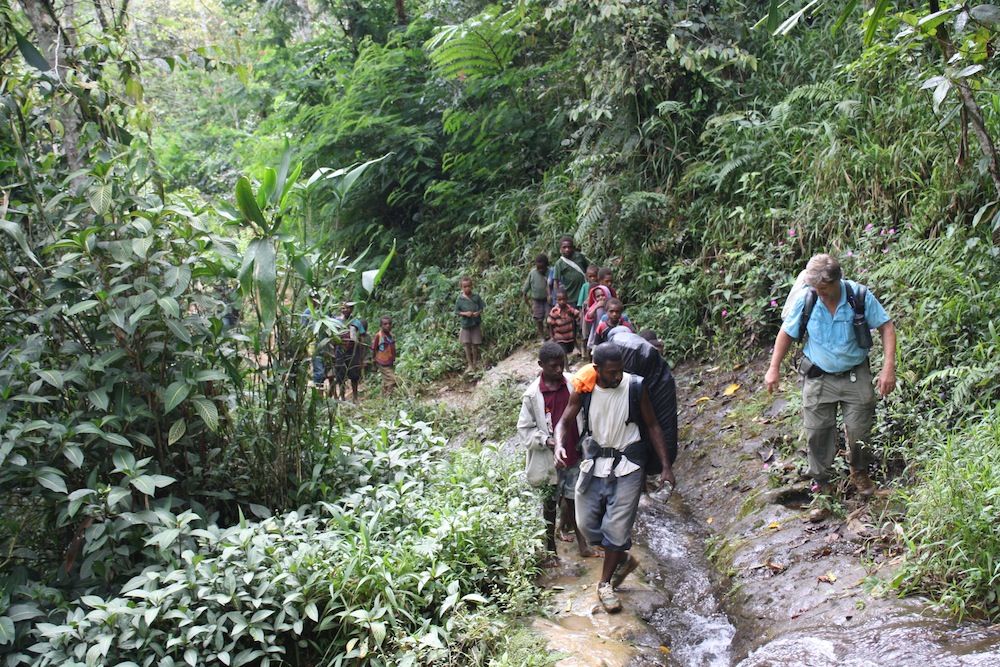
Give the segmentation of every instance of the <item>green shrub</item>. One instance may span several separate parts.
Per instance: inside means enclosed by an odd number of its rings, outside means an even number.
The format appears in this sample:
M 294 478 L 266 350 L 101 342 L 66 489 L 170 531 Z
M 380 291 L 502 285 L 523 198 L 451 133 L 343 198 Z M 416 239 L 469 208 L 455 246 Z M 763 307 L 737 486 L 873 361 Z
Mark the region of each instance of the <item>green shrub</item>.
M 355 660 L 374 665 L 416 665 L 450 661 L 455 650 L 486 655 L 507 649 L 498 632 L 485 632 L 482 626 L 501 613 L 514 614 L 531 609 L 542 527 L 534 510 L 536 502 L 513 465 L 491 452 L 442 454 L 443 441 L 425 423 L 409 421 L 404 414 L 398 422 L 355 431 L 352 441 L 328 467 L 319 466 L 315 473 L 333 480 L 342 497 L 254 523 L 244 520 L 231 528 L 190 528 L 193 514 L 177 516 L 178 528 L 162 530 L 149 540 L 159 548 L 160 558 L 110 596 L 84 595 L 53 611 L 44 610 L 38 589 L 21 589 L 22 597 L 0 623 L 33 623 L 29 633 L 37 643 L 22 651 L 39 665 L 115 664 L 126 661 L 149 666 L 171 658 L 174 664 L 223 665 L 258 664 L 329 665 Z
M 929 430 L 919 439 L 930 452 L 920 465 L 920 483 L 904 492 L 907 503 L 907 514 L 903 527 L 903 538 L 909 552 L 895 583 L 907 592 L 930 592 L 938 601 L 960 617 L 969 614 L 1000 620 L 1000 534 L 997 530 L 1000 520 L 1000 413 L 996 408 L 983 415 L 983 421 L 952 433 Z

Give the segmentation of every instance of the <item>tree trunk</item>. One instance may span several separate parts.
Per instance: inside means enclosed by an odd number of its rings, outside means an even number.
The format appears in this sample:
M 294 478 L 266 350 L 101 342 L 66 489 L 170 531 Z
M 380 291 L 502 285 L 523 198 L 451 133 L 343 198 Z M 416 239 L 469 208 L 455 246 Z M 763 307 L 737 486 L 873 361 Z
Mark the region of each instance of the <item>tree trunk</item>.
M 49 0 L 20 0 L 25 14 L 32 27 L 39 49 L 54 69 L 58 78 L 62 81 L 68 68 L 67 62 L 67 53 L 75 47 L 75 35 L 73 25 L 73 3 L 66 3 L 59 21 L 54 6 Z M 79 114 L 75 96 L 67 95 L 73 104 L 63 104 L 60 114 L 60 121 L 63 127 L 62 148 L 70 172 L 75 172 L 83 167 L 83 160 L 79 152 L 79 141 L 82 123 Z M 72 181 L 78 186 L 83 182 L 83 178 L 79 176 Z

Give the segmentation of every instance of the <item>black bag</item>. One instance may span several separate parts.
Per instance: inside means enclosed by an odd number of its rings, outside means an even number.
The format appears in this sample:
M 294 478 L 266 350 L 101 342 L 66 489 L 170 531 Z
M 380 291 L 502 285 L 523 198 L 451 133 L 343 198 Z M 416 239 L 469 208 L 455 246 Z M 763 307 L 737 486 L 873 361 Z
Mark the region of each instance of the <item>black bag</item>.
M 643 390 L 643 378 L 633 375 L 628 388 L 629 411 L 626 423 L 634 423 L 638 425 L 640 430 L 640 441 L 629 446 L 630 460 L 634 460 L 643 467 L 647 475 L 653 476 L 659 474 L 662 470 L 662 466 L 658 456 L 652 451 L 641 412 L 641 402 Z M 588 458 L 588 448 L 592 449 L 600 446 L 592 439 L 589 418 L 589 411 L 592 398 L 592 392 L 581 393 L 581 405 L 583 416 L 584 428 L 579 445 L 583 459 Z M 587 488 L 584 484 L 579 488 Z

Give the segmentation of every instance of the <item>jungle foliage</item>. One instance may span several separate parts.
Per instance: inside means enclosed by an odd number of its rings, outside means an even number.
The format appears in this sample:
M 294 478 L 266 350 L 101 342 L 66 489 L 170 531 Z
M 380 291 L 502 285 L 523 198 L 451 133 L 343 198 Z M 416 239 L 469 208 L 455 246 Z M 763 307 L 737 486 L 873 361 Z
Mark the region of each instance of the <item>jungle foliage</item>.
M 531 586 L 494 562 L 458 567 L 429 592 L 417 589 L 391 622 L 378 591 L 354 609 L 331 597 L 291 602 L 298 617 L 251 616 L 243 634 L 217 645 L 218 627 L 171 646 L 157 638 L 181 618 L 144 607 L 150 595 L 182 606 L 189 589 L 156 577 L 180 577 L 250 595 L 289 563 L 264 560 L 249 582 L 220 575 L 238 542 L 266 547 L 275 529 L 297 539 L 314 534 L 354 559 L 372 544 L 357 536 L 401 519 L 365 503 L 383 486 L 359 478 L 357 487 L 318 475 L 333 455 L 350 467 L 358 435 L 306 382 L 311 350 L 340 334 L 332 314 L 344 299 L 369 299 L 358 308 L 371 321 L 386 311 L 395 315 L 402 381 L 408 392 L 461 367 L 452 309 L 459 275 L 471 274 L 486 301 L 487 359 L 497 359 L 524 342 L 532 331 L 518 296 L 532 257 L 569 232 L 592 260 L 612 266 L 632 320 L 658 331 L 670 357 L 756 354 L 777 331 L 780 302 L 807 256 L 824 249 L 839 254 L 847 272 L 879 293 L 901 329 L 900 390 L 879 410 L 877 447 L 886 480 L 907 487 L 915 508 L 901 523 L 910 558 L 897 584 L 936 594 L 957 612 L 1000 616 L 1000 559 L 971 558 L 999 518 L 990 492 L 1000 474 L 990 457 L 971 457 L 961 438 L 995 449 L 1000 370 L 995 313 L 1000 311 L 1000 205 L 995 141 L 1000 125 L 994 58 L 1000 9 L 988 3 L 809 2 L 568 0 L 503 2 L 167 2 L 161 12 L 123 0 L 98 0 L 78 10 L 60 3 L 2 0 L 0 102 L 0 469 L 3 588 L 0 647 L 46 646 L 33 660 L 90 662 L 146 647 L 193 664 L 265 651 L 263 636 L 291 624 L 283 659 L 314 665 L 317 645 L 377 662 L 412 654 L 441 662 L 482 662 L 503 644 L 492 622 Z M 437 605 L 457 592 L 482 614 L 465 626 L 493 635 L 477 645 Z M 430 447 L 409 482 L 442 480 L 441 454 Z M 382 559 L 390 577 L 432 566 L 409 552 Z M 235 622 L 232 597 L 201 608 L 220 624 Z M 373 299 L 358 284 L 363 269 L 386 274 Z M 486 492 L 467 501 L 503 513 L 503 497 Z M 945 519 L 956 504 L 971 510 L 959 529 Z M 110 629 L 120 622 L 138 630 L 123 644 Z M 444 502 L 441 522 L 473 509 Z M 469 538 L 477 550 L 496 536 L 476 528 Z M 86 625 L 72 644 L 60 627 Z M 416 520 L 414 543 L 433 530 Z

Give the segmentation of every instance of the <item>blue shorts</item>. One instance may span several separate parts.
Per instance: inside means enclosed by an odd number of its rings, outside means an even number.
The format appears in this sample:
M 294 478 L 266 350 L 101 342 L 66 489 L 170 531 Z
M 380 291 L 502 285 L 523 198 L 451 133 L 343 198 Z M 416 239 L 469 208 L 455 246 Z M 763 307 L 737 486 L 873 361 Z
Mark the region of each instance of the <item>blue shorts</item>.
M 566 498 L 570 500 L 575 500 L 576 491 L 575 490 L 579 475 L 579 465 L 578 464 L 569 468 L 557 469 L 558 480 L 557 483 L 557 498 Z
M 628 551 L 632 545 L 631 535 L 643 484 L 643 470 L 640 468 L 622 477 L 612 476 L 602 478 L 593 476 L 585 492 L 577 492 L 575 510 L 577 525 L 589 544 L 601 546 L 610 551 Z

